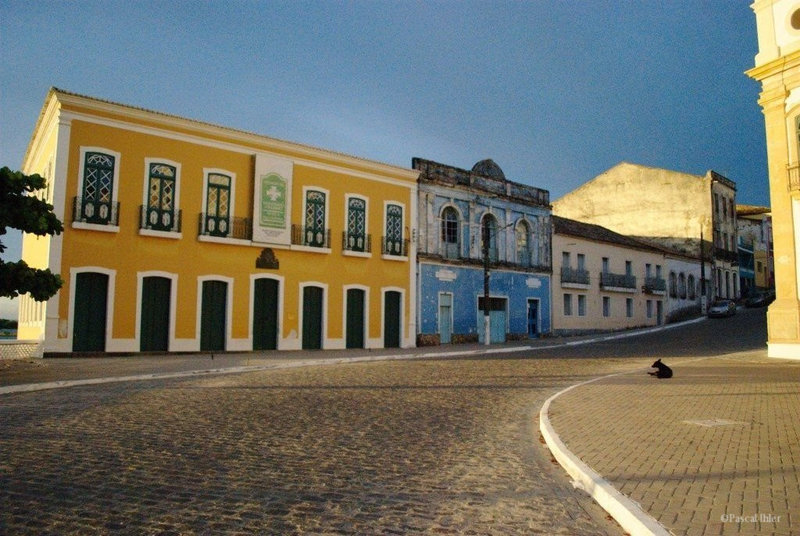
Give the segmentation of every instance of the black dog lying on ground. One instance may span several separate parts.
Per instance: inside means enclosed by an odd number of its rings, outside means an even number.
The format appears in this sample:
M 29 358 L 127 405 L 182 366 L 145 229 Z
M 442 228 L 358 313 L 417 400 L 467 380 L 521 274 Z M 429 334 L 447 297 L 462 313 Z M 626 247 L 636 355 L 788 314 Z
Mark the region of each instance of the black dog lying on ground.
M 673 372 L 671 368 L 665 364 L 661 362 L 661 359 L 659 359 L 650 366 L 659 370 L 652 372 L 647 373 L 658 378 L 670 378 L 673 376 Z

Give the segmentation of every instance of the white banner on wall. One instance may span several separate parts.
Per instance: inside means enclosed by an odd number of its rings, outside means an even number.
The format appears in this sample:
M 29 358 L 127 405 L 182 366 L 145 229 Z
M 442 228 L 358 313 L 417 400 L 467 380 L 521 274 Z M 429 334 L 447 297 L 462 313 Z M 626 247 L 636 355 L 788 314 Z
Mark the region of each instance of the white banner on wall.
M 291 241 L 291 202 L 293 161 L 267 155 L 255 154 L 254 188 L 253 227 L 253 242 L 269 244 L 280 244 L 289 245 Z

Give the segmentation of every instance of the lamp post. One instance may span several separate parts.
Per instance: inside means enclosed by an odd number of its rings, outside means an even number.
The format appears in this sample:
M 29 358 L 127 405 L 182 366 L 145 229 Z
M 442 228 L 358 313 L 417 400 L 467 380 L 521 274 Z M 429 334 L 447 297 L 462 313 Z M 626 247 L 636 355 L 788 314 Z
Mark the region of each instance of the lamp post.
M 489 299 L 490 282 L 489 259 L 490 233 L 489 227 L 485 221 L 482 227 L 482 236 L 483 240 L 482 247 L 484 278 L 484 334 L 484 345 L 490 345 L 490 322 Z
M 482 252 L 484 276 L 484 345 L 490 345 L 491 326 L 490 315 L 490 255 L 490 243 L 492 235 L 492 230 L 489 226 L 485 216 L 481 224 L 482 238 Z M 494 230 L 495 238 L 502 231 L 515 224 L 517 222 L 512 222 Z
M 707 294 L 706 290 L 705 267 L 705 256 L 704 235 L 702 226 L 701 225 L 700 242 L 701 272 L 701 314 L 703 315 L 707 314 Z

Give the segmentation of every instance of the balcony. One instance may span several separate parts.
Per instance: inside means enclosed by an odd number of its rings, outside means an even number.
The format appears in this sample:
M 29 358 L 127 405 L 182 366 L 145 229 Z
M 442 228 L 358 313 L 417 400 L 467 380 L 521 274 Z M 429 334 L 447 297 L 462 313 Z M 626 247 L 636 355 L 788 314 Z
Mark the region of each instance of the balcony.
M 645 277 L 645 282 L 642 291 L 647 294 L 666 295 L 666 280 L 662 278 L 656 277 Z
M 371 253 L 371 234 L 363 234 L 349 233 L 346 231 L 342 231 L 342 250 L 347 251 L 361 253 Z
M 407 257 L 408 255 L 409 239 L 404 239 L 400 240 L 396 239 L 391 239 L 384 236 L 382 238 L 381 254 L 402 257 Z
M 561 284 L 590 285 L 590 275 L 588 271 L 584 269 L 575 269 L 564 266 L 561 269 Z
M 140 205 L 140 230 L 146 230 L 159 231 L 177 233 L 181 233 L 182 214 L 182 210 L 174 211 L 168 211 Z
M 606 272 L 602 272 L 600 275 L 600 288 L 606 290 L 617 290 L 625 292 L 635 292 L 636 288 L 636 277 L 631 275 L 623 274 L 617 274 Z
M 119 214 L 120 206 L 119 202 L 114 203 L 110 202 L 99 202 L 90 200 L 86 200 L 76 196 L 73 199 L 73 223 L 101 225 L 116 227 L 119 225 Z
M 330 249 L 331 245 L 331 233 L 330 229 L 314 228 L 309 228 L 301 225 L 293 224 L 292 227 L 291 239 L 292 245 L 296 245 L 314 248 L 326 249 Z
M 252 240 L 252 221 L 248 218 L 235 217 L 231 220 L 227 218 L 222 218 L 204 213 L 199 213 L 199 228 L 198 232 L 200 236 L 206 236 L 231 239 Z
M 788 188 L 789 192 L 800 192 L 800 163 L 795 163 L 787 166 L 788 178 Z

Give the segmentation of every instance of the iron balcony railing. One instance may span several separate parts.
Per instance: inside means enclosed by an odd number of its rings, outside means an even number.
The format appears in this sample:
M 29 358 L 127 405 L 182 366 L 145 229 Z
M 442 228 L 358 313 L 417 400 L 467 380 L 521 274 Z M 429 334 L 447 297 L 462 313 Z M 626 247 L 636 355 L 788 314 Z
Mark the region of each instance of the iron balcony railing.
M 211 236 L 225 238 L 248 240 L 252 240 L 252 222 L 249 218 L 235 217 L 231 219 L 227 218 L 221 218 L 204 213 L 199 213 L 199 235 L 204 236 Z
M 396 239 L 383 236 L 382 238 L 381 251 L 383 255 L 404 256 L 402 257 L 408 256 L 409 239 Z
M 371 243 L 372 239 L 371 234 L 363 234 L 349 233 L 346 231 L 342 231 L 342 248 L 346 251 L 370 253 L 371 251 Z
M 788 178 L 788 188 L 790 192 L 796 192 L 800 191 L 800 163 L 795 163 L 787 166 Z
M 613 288 L 636 289 L 636 277 L 631 275 L 623 274 L 617 274 L 605 272 L 601 272 L 600 277 L 600 284 L 601 288 Z
M 582 284 L 586 285 L 590 284 L 590 275 L 588 271 L 584 269 L 574 269 L 570 267 L 563 266 L 561 269 L 561 283 L 565 283 Z
M 140 205 L 140 229 L 147 230 L 151 230 L 180 233 L 181 232 L 182 214 L 181 210 L 174 211 L 170 210 L 163 210 Z
M 643 291 L 650 294 L 660 292 L 666 292 L 666 280 L 662 278 L 656 277 L 645 277 L 645 281 Z
M 87 200 L 77 196 L 73 198 L 73 222 L 86 223 L 102 225 L 118 226 L 119 220 L 120 202 L 106 203 Z
M 331 233 L 330 229 L 312 228 L 305 227 L 297 224 L 292 224 L 292 244 L 297 245 L 330 249 L 331 245 Z

